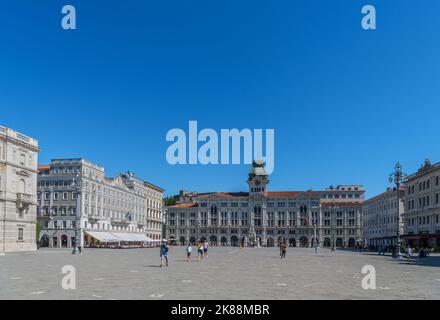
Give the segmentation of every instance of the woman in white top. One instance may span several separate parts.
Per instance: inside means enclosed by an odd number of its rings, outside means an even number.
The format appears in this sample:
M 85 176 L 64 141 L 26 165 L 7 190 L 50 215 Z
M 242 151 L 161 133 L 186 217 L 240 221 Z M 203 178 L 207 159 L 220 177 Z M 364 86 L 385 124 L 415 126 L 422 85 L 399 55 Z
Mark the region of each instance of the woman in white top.
M 191 244 L 188 244 L 187 249 L 186 247 L 187 258 L 187 262 L 189 262 L 191 260 L 192 248 Z

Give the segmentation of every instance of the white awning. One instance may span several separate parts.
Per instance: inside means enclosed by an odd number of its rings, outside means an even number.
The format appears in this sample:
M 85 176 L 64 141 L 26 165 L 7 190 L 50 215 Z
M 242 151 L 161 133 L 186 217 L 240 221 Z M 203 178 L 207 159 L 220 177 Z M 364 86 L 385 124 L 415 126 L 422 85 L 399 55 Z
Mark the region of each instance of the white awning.
M 149 238 L 144 234 L 131 234 L 134 236 L 140 241 L 144 242 L 148 242 L 152 240 Z
M 92 237 L 101 242 L 118 242 L 121 240 L 109 232 L 85 231 L 88 235 Z
M 132 235 L 128 233 L 111 233 L 114 235 L 118 238 L 119 238 L 119 241 L 132 242 L 139 242 L 139 240 L 135 237 Z
M 84 231 L 89 235 L 99 241 L 104 243 L 109 242 L 122 242 L 120 241 L 129 242 L 160 242 L 160 240 L 154 240 L 148 237 L 142 233 L 131 233 L 113 232 L 91 231 Z

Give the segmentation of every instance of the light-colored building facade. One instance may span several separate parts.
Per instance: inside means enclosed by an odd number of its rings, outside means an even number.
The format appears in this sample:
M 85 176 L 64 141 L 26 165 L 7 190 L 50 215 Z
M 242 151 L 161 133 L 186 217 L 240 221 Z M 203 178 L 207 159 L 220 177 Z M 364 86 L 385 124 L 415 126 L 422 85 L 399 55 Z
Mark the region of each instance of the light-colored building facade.
M 407 177 L 405 184 L 405 234 L 404 239 L 414 247 L 419 247 L 440 248 L 440 163 L 432 164 L 427 159 L 417 172 Z
M 43 246 L 56 247 L 73 247 L 75 238 L 75 227 L 80 224 L 80 246 L 86 246 L 95 240 L 104 241 L 115 241 L 119 239 L 123 242 L 135 242 L 146 238 L 153 240 L 160 241 L 164 219 L 163 196 L 164 190 L 150 183 L 143 181 L 130 172 L 111 178 L 105 176 L 104 168 L 84 159 L 60 159 L 51 161 L 50 165 L 39 166 L 38 185 L 38 217 L 41 228 L 41 238 Z
M 377 248 L 380 246 L 394 246 L 397 242 L 397 229 L 399 224 L 401 236 L 404 232 L 404 203 L 403 198 L 404 190 L 400 189 L 399 203 L 397 199 L 397 190 L 389 187 L 385 192 L 365 201 L 362 207 L 362 228 L 364 241 L 368 246 Z M 398 220 L 398 211 L 400 216 Z M 399 204 L 399 212 L 397 209 Z
M 314 245 L 315 234 L 320 246 L 330 247 L 334 245 L 338 247 L 353 247 L 362 240 L 360 220 L 361 212 L 361 205 L 364 199 L 365 190 L 360 186 L 339 186 L 335 188 L 331 187 L 323 191 L 292 191 L 272 192 L 268 191 L 269 180 L 264 167 L 264 163 L 258 161 L 253 164 L 248 180 L 249 192 L 238 192 L 188 193 L 182 192 L 177 198 L 178 204 L 167 207 L 166 237 L 177 244 L 194 243 L 200 240 L 207 240 L 214 245 L 230 245 L 237 246 L 240 242 L 247 245 L 276 246 L 280 241 L 284 241 L 291 246 L 298 246 L 309 247 Z
M 25 251 L 31 251 L 36 250 L 37 198 L 37 174 L 38 154 L 39 150 L 38 145 L 38 141 L 8 128 L 0 126 L 0 252 Z

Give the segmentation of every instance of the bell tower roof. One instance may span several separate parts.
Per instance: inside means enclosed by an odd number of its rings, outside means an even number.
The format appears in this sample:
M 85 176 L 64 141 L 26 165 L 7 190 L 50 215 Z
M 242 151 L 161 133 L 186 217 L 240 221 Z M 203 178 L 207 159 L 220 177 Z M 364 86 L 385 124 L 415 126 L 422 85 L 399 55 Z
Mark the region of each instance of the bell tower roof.
M 250 169 L 249 176 L 249 180 L 251 180 L 255 177 L 259 176 L 260 177 L 267 178 L 268 176 L 268 175 L 265 169 L 265 165 L 266 165 L 265 161 L 261 160 L 255 160 L 257 161 L 253 161 L 251 171 Z

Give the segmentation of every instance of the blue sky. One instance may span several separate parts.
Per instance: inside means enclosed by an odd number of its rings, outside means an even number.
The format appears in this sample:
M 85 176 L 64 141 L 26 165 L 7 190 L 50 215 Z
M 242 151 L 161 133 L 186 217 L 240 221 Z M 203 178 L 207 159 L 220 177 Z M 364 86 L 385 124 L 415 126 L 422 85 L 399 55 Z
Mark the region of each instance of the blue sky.
M 364 184 L 370 197 L 387 188 L 387 177 L 398 159 L 409 174 L 415 171 L 426 157 L 440 162 L 439 134 L 440 90 L 439 0 L 428 0 L 416 5 L 414 1 L 332 0 L 277 0 L 273 1 L 247 0 L 82 1 L 76 0 L 60 1 L 3 0 L 0 15 L 0 123 L 40 139 L 40 163 L 47 163 L 51 158 L 84 157 L 103 165 L 109 175 L 128 170 L 166 189 L 169 195 L 181 189 L 204 191 L 244 191 L 249 166 L 170 166 L 166 161 L 166 132 L 174 127 L 187 130 L 188 120 L 197 120 L 200 128 L 275 128 L 275 170 L 271 178 L 270 190 L 319 189 L 338 184 Z M 77 31 L 61 30 L 61 6 L 72 3 L 77 9 Z M 372 3 L 377 9 L 377 31 L 366 31 L 361 28 L 361 7 Z

